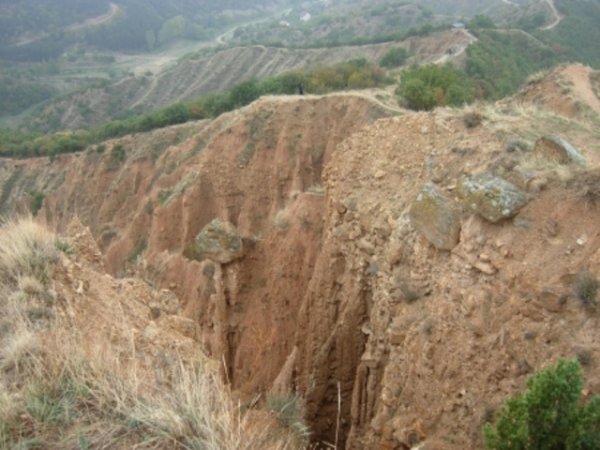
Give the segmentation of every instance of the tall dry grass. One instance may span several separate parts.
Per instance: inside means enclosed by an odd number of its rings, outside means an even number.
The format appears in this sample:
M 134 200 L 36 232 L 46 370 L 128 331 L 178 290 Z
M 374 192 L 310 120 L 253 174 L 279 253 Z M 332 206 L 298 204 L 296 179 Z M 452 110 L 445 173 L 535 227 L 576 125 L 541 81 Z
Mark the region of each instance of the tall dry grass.
M 62 262 L 55 235 L 31 220 L 7 223 L 0 227 L 0 449 L 135 449 L 240 450 L 271 449 L 280 450 L 306 447 L 306 440 L 285 429 L 269 416 L 245 413 L 232 399 L 232 393 L 220 377 L 217 368 L 201 353 L 183 356 L 164 348 L 161 361 L 153 361 L 151 355 L 139 355 L 134 346 L 119 346 L 118 341 L 90 339 L 65 312 L 67 308 L 51 288 L 54 269 Z

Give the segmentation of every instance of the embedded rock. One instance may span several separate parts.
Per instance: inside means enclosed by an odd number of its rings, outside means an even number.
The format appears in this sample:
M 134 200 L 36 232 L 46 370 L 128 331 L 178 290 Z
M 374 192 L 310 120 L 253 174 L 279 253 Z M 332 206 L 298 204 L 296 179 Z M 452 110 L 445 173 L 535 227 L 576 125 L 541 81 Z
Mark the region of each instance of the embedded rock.
M 240 258 L 243 253 L 243 247 L 242 238 L 239 232 L 234 225 L 227 221 L 223 221 L 218 218 L 216 218 L 205 226 L 202 230 L 196 237 L 194 243 L 194 259 L 200 260 L 209 259 L 222 264 L 226 264 Z
M 412 224 L 422 235 L 438 249 L 445 250 L 450 250 L 454 248 L 459 241 L 461 212 L 460 207 L 455 202 L 444 195 L 440 189 L 432 183 L 427 183 L 414 201 L 409 212 L 409 217 Z
M 518 213 L 520 209 L 526 205 L 527 199 L 524 193 L 511 183 L 503 179 L 489 175 L 481 175 L 470 177 L 466 176 L 461 179 L 458 188 L 458 193 L 464 201 L 468 208 L 490 222 L 495 223 L 514 216 Z
M 537 140 L 533 151 L 535 155 L 560 164 L 568 164 L 573 162 L 581 166 L 586 166 L 586 160 L 579 150 L 578 150 L 565 140 L 557 136 L 545 136 Z

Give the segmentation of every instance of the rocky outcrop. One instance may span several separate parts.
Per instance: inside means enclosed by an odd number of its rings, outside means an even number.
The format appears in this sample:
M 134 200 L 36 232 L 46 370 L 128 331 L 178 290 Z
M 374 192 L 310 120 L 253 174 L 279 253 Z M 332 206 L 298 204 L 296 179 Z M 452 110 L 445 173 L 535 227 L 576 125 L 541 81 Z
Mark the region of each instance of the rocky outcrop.
M 431 183 L 427 183 L 417 197 L 411 206 L 409 214 L 412 225 L 429 241 L 437 248 L 441 250 L 451 250 L 458 242 L 460 231 L 461 208 L 458 204 L 444 195 L 442 191 L 438 187 Z
M 463 200 L 467 208 L 489 221 L 495 223 L 515 216 L 527 203 L 527 196 L 511 183 L 501 178 L 485 174 L 476 176 L 465 176 L 461 178 L 458 188 L 458 193 Z
M 533 152 L 537 156 L 544 159 L 561 164 L 565 164 L 574 163 L 581 166 L 586 166 L 586 160 L 582 153 L 563 138 L 556 136 L 544 136 L 536 141 Z
M 227 221 L 223 221 L 218 218 L 216 218 L 205 226 L 199 234 L 195 238 L 192 251 L 193 257 L 198 260 L 210 259 L 221 264 L 226 264 L 242 257 L 243 253 L 243 244 L 241 235 L 235 226 Z

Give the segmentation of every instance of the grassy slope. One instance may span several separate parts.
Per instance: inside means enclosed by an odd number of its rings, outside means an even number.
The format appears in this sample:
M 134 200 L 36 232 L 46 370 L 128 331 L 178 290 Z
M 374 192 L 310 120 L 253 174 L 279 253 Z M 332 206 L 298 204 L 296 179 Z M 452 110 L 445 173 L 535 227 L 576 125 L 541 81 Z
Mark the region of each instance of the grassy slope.
M 303 448 L 302 437 L 278 428 L 277 416 L 268 414 L 265 422 L 241 413 L 215 368 L 197 349 L 192 351 L 170 336 L 171 346 L 157 341 L 149 352 L 134 336 L 142 335 L 143 328 L 138 328 L 147 318 L 136 316 L 137 299 L 98 295 L 104 274 L 89 272 L 94 288 L 79 298 L 80 305 L 74 305 L 68 299 L 73 293 L 67 280 L 72 271 L 77 249 L 30 219 L 6 224 L 0 227 L 0 423 L 0 448 L 112 448 L 116 449 L 185 448 L 191 450 L 250 450 L 259 448 L 284 449 Z M 85 313 L 86 300 L 107 310 L 120 308 L 119 323 L 105 322 L 100 313 L 92 323 Z M 81 262 L 78 258 L 79 276 L 83 276 Z

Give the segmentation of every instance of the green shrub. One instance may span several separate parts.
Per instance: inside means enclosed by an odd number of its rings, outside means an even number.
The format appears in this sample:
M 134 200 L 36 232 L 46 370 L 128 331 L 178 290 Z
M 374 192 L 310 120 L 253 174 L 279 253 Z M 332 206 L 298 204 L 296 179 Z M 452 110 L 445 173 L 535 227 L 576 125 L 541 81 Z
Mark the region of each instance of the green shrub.
M 473 90 L 471 85 L 466 79 L 465 75 L 450 65 L 439 66 L 434 64 L 430 64 L 422 66 L 415 66 L 403 72 L 401 76 L 401 82 L 397 92 L 404 100 L 410 109 L 419 110 L 430 110 L 437 106 L 451 105 L 456 106 L 471 102 L 473 98 Z
M 596 306 L 596 297 L 599 286 L 600 288 L 600 283 L 596 277 L 593 274 L 585 272 L 578 275 L 575 281 L 574 288 L 576 296 L 585 306 L 594 307 Z
M 582 404 L 583 374 L 578 360 L 562 360 L 530 378 L 527 384 L 528 390 L 506 401 L 494 426 L 488 423 L 484 426 L 485 445 L 488 449 L 503 450 L 591 450 L 600 448 L 600 397 L 596 396 Z
M 46 195 L 42 192 L 36 191 L 32 191 L 28 193 L 31 197 L 30 204 L 30 209 L 33 216 L 36 216 L 39 211 L 42 207 L 45 196 Z
M 111 155 L 114 160 L 121 162 L 125 160 L 125 150 L 121 144 L 117 144 L 112 148 L 111 153 Z
M 400 47 L 389 49 L 379 62 L 379 66 L 386 68 L 393 68 L 401 66 L 405 63 L 409 55 L 408 51 Z

